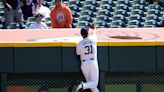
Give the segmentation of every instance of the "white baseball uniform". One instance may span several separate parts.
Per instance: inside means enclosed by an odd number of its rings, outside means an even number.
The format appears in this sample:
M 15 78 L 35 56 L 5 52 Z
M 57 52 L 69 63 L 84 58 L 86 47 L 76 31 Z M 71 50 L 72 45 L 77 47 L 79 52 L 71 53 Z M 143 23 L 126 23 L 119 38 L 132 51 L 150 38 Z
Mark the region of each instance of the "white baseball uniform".
M 82 72 L 85 77 L 86 81 L 83 85 L 83 89 L 91 89 L 92 91 L 93 92 L 99 92 L 98 88 L 97 88 L 99 77 L 99 71 L 97 59 L 97 46 L 96 41 L 97 43 L 97 38 L 95 34 L 93 35 L 88 37 L 83 39 L 83 40 L 78 43 L 76 47 L 76 51 L 77 55 L 80 55 L 81 63 L 81 68 Z

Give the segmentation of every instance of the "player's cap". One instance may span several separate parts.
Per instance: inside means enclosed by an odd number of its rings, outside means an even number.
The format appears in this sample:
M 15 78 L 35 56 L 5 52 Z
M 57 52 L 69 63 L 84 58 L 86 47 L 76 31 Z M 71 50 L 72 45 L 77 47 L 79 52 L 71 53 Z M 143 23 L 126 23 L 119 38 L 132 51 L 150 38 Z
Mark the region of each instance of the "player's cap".
M 87 27 L 83 28 L 81 30 L 81 36 L 84 38 L 88 37 L 88 34 L 89 28 Z

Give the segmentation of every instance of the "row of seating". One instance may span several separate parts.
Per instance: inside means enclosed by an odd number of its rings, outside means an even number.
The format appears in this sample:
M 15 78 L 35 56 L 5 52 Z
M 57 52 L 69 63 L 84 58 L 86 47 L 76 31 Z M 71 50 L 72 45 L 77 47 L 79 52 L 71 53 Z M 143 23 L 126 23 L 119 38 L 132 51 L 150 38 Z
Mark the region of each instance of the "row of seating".
M 72 25 L 74 28 L 78 27 L 78 28 L 86 26 L 89 23 L 93 22 L 95 23 L 97 27 L 155 27 L 159 25 L 161 20 L 163 20 L 164 18 L 164 9 L 162 8 L 158 5 L 154 4 L 150 4 L 150 5 L 144 0 L 63 0 L 65 4 L 67 4 L 70 8 L 72 12 L 73 17 L 74 17 Z M 26 24 L 26 28 L 28 28 L 31 23 L 34 22 L 34 18 L 33 17 L 29 17 Z M 48 4 L 48 6 L 50 9 L 54 7 L 52 4 L 53 0 L 44 0 L 45 3 L 43 4 Z M 45 21 L 46 24 L 50 27 L 51 25 L 50 18 L 46 18 Z M 2 15 L 3 17 L 4 10 L 3 12 L 3 8 L 4 7 L 0 8 L 0 19 Z

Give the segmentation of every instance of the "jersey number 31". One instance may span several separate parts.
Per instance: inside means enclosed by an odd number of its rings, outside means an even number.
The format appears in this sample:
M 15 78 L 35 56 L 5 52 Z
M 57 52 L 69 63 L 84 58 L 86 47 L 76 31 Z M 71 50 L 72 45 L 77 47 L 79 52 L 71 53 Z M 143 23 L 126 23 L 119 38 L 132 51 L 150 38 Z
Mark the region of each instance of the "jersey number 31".
M 85 46 L 86 51 L 85 54 L 86 55 L 94 53 L 93 52 L 93 46 L 91 45 L 87 46 Z

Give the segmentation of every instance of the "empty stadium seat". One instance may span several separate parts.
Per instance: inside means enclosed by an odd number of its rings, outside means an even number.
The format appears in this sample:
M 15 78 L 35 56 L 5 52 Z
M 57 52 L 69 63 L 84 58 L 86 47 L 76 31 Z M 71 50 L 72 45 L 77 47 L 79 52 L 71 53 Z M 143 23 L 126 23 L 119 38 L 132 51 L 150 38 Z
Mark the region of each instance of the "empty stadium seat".
M 144 5 L 136 4 L 137 5 L 133 5 L 132 9 L 135 10 L 135 9 L 139 9 L 145 12 L 147 11 L 147 9 Z
M 111 12 L 115 11 L 113 10 L 115 9 L 111 6 L 107 4 L 103 4 L 105 5 L 101 5 L 102 10 L 107 10 Z
M 158 23 L 154 20 L 146 20 L 144 24 L 144 27 L 154 27 L 158 26 Z
M 104 21 L 98 21 L 100 22 L 96 22 L 96 27 L 99 28 L 108 28 L 110 26 Z
M 104 21 L 108 23 L 112 22 L 111 21 L 111 20 L 108 16 L 104 15 L 100 15 L 96 17 L 96 22 Z
M 129 17 L 129 21 L 134 20 L 141 21 L 139 22 L 144 22 L 144 19 L 138 14 L 134 14 L 136 15 L 132 15 Z
M 117 5 L 124 4 L 126 5 L 131 6 L 131 3 L 130 5 L 129 0 L 118 0 L 117 3 Z
M 77 5 L 70 5 L 69 8 L 74 11 L 79 12 L 81 11 L 81 7 L 80 9 Z
M 71 0 L 69 1 L 68 2 L 68 6 L 75 5 L 79 7 L 82 7 L 82 5 L 80 1 L 81 0 Z
M 80 21 L 79 23 L 78 21 L 77 28 L 80 28 L 88 26 L 89 22 L 85 21 Z
M 97 12 L 96 6 L 92 5 L 85 5 L 83 8 L 83 10 L 89 10 L 95 12 Z
M 130 12 L 130 10 L 129 6 L 128 6 L 124 4 L 119 4 L 121 5 L 116 6 L 115 10 L 119 10 L 122 9 L 128 11 L 126 12 Z
M 146 6 L 146 4 L 145 0 L 134 0 L 133 4 L 134 2 L 134 5 L 138 4 Z
M 82 11 L 80 12 L 80 16 L 88 15 L 92 17 L 95 17 L 95 13 L 94 15 L 93 11 L 87 10 Z
M 110 11 L 106 10 L 100 10 L 97 12 L 97 16 L 104 15 L 109 16 L 107 17 L 112 17 L 112 13 L 111 15 Z
M 127 21 L 126 19 L 125 16 L 121 15 L 115 15 L 112 17 L 112 21 L 118 21 L 119 20 L 125 23 L 126 25 Z
M 93 22 L 92 18 L 88 15 L 84 15 L 86 16 L 81 16 L 79 17 L 79 21 L 84 21 Z
M 34 22 L 35 21 L 35 17 L 28 17 L 27 22 Z
M 115 28 L 126 27 L 125 23 L 120 20 L 115 20 L 117 21 L 112 21 L 110 26 L 111 28 Z
M 143 27 L 143 26 L 140 21 L 136 20 L 130 20 L 128 23 L 127 27 Z
M 120 10 L 117 10 L 113 13 L 116 15 L 122 15 L 126 17 L 128 17 L 130 15 L 127 13 L 128 12 L 122 9 L 118 9 Z
M 149 15 L 147 15 L 145 19 L 146 20 L 156 20 L 154 21 L 160 22 L 161 21 L 157 15 L 153 14 Z
M 96 0 L 86 0 L 84 4 L 85 5 L 94 5 L 94 6 L 98 7 L 99 5 Z
M 131 14 L 133 15 L 138 14 L 142 17 L 145 17 L 145 14 L 142 10 L 138 9 L 134 9 L 136 10 L 132 10 Z
M 107 4 L 111 6 L 116 6 L 113 1 L 114 0 L 103 0 L 99 3 L 102 5 Z
M 158 16 L 161 16 L 162 15 L 159 10 L 155 9 L 151 9 L 147 11 L 148 16 L 149 15 L 154 14 Z

